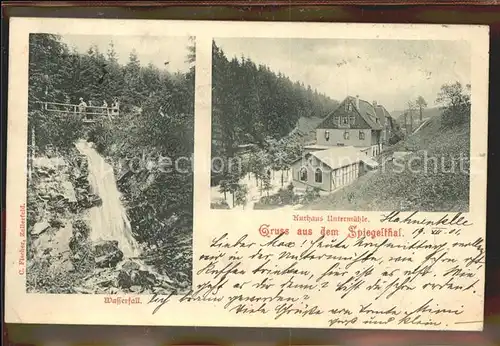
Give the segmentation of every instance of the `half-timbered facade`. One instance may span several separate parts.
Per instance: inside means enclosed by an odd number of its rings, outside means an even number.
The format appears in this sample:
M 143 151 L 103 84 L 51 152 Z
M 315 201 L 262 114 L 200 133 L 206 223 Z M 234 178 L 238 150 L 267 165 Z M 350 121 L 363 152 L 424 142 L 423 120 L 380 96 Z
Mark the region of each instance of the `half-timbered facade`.
M 377 167 L 377 162 L 365 155 L 356 148 L 349 146 L 339 146 L 305 153 L 305 155 L 291 164 L 293 183 L 296 188 L 317 188 L 323 191 L 330 192 L 342 187 L 349 185 L 368 171 Z

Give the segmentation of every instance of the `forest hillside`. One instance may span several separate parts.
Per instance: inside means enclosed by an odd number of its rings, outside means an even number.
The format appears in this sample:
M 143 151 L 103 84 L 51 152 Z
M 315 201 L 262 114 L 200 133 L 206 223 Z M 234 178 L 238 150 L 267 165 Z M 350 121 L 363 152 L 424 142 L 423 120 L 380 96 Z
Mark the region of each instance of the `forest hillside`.
M 300 148 L 304 143 L 315 139 L 314 129 L 321 119 L 338 106 L 338 102 L 299 81 L 292 81 L 289 77 L 262 64 L 257 65 L 250 57 L 228 57 L 214 40 L 212 47 L 212 62 L 213 66 L 212 77 L 213 86 L 212 93 L 212 159 L 219 158 L 226 163 L 239 155 L 241 146 L 252 146 L 252 156 L 263 162 L 250 161 L 245 163 L 242 172 L 233 173 L 212 169 L 212 185 L 231 185 L 233 194 L 238 190 L 239 179 L 251 169 L 256 171 L 276 160 L 276 155 L 282 158 L 286 155 L 287 159 L 278 161 L 291 161 L 302 152 Z
M 28 289 L 34 292 L 100 292 L 154 290 L 161 286 L 176 289 L 190 286 L 192 259 L 192 171 L 188 169 L 181 172 L 171 171 L 167 173 L 159 167 L 163 158 L 191 157 L 193 149 L 194 103 L 194 71 L 195 53 L 194 40 L 185 48 L 186 59 L 190 64 L 190 71 L 173 73 L 151 64 L 145 66 L 132 50 L 126 64 L 120 64 L 112 41 L 105 53 L 91 46 L 86 53 L 79 53 L 64 44 L 58 36 L 49 34 L 31 34 L 30 39 L 29 78 L 29 106 L 28 111 L 30 170 L 31 178 L 28 182 L 28 215 L 27 220 L 30 243 L 28 247 Z M 85 158 L 74 146 L 80 140 L 88 141 L 112 168 L 125 210 L 130 221 L 133 238 L 142 245 L 141 260 L 160 274 L 170 278 L 167 283 L 158 281 L 129 263 L 127 270 L 113 270 L 121 256 L 111 241 L 97 246 L 88 240 L 89 227 L 88 212 L 103 201 L 89 188 L 89 168 Z M 96 106 L 118 102 L 120 106 L 119 116 L 112 119 L 106 117 L 93 123 L 84 123 L 79 114 L 50 112 L 44 108 L 44 103 L 78 104 L 80 98 Z M 104 277 L 94 281 L 105 284 L 88 286 L 90 278 L 105 270 Z M 60 193 L 62 184 L 71 191 L 69 197 Z M 59 242 L 70 245 L 70 249 L 57 250 Z M 61 168 L 50 163 L 61 162 Z M 118 253 L 115 259 L 109 256 L 114 253 Z M 32 162 L 46 162 L 40 166 Z
M 338 102 L 298 81 L 294 82 L 280 72 L 273 71 L 264 65 L 257 65 L 249 57 L 228 58 L 223 51 L 213 42 L 212 52 L 213 66 L 213 98 L 213 114 L 212 121 L 214 149 L 212 154 L 219 155 L 232 156 L 238 145 L 252 143 L 262 146 L 267 137 L 278 140 L 288 135 L 298 124 L 300 118 L 322 118 L 339 104 Z

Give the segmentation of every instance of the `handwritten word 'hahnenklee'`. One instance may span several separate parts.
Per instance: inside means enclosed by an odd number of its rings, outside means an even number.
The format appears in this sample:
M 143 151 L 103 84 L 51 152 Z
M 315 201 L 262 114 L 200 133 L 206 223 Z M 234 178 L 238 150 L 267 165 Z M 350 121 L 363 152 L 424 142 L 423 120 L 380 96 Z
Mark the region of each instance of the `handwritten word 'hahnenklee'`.
M 371 325 L 430 326 L 443 327 L 460 319 L 466 308 L 462 302 L 452 306 L 441 303 L 440 298 L 451 294 L 466 297 L 482 290 L 479 273 L 485 261 L 484 238 L 474 236 L 472 225 L 463 214 L 442 215 L 434 220 L 419 217 L 418 212 L 404 217 L 398 211 L 381 215 L 379 228 L 370 228 L 348 223 L 324 224 L 322 219 L 303 218 L 301 225 L 293 222 L 285 227 L 264 224 L 253 234 L 233 235 L 226 233 L 213 238 L 207 251 L 198 256 L 199 264 L 195 274 L 200 284 L 179 298 L 155 296 L 149 303 L 153 305 L 155 313 L 170 300 L 179 299 L 184 302 L 206 302 L 219 305 L 229 313 L 248 315 L 265 315 L 276 320 L 284 320 L 298 317 L 324 319 L 325 326 L 339 327 Z

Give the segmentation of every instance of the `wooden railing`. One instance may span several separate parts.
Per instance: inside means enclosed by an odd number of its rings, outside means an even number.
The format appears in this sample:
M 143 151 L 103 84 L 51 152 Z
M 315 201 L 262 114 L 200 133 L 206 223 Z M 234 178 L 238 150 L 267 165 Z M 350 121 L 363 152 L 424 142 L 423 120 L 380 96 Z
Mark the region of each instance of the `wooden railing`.
M 83 108 L 79 105 L 62 103 L 52 102 L 48 102 L 38 101 L 37 103 L 41 105 L 45 111 L 52 112 L 80 115 L 84 116 L 84 121 L 89 122 L 95 122 L 94 116 L 105 117 L 112 117 L 119 116 L 119 108 L 115 107 L 111 107 L 87 106 Z

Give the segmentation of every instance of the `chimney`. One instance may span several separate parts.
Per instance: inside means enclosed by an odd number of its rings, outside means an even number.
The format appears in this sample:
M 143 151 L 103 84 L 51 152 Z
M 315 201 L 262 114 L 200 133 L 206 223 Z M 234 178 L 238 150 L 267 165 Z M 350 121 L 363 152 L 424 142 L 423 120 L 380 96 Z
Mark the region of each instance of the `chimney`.
M 359 107 L 359 95 L 356 95 L 356 107 L 359 111 L 360 108 Z

